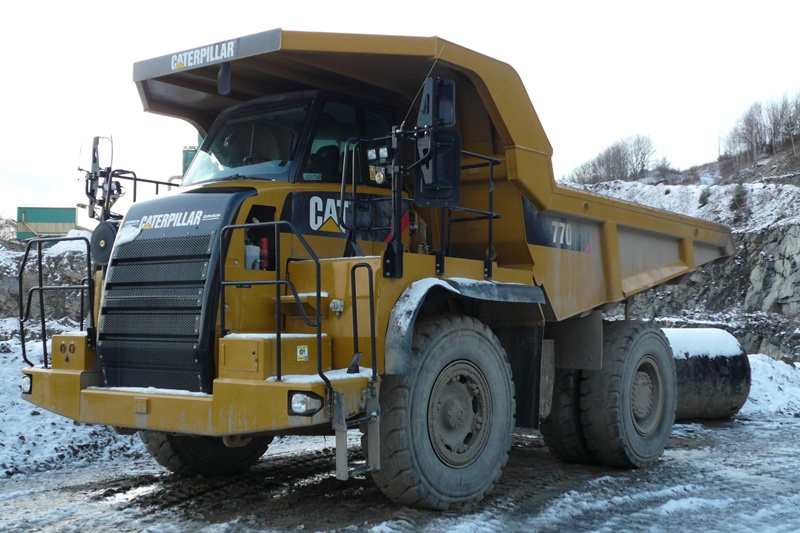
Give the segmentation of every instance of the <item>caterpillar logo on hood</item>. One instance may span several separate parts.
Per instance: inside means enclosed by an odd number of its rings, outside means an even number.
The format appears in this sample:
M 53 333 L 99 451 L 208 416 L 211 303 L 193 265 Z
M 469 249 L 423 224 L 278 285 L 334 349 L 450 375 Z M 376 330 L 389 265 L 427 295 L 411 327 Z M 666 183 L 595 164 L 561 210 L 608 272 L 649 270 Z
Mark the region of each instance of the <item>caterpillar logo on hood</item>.
M 188 226 L 198 226 L 203 218 L 203 211 L 196 211 L 175 212 L 144 216 L 139 222 L 138 228 L 142 229 L 153 229 L 177 227 Z
M 312 196 L 309 201 L 309 226 L 313 231 L 317 231 L 337 233 L 344 233 L 345 230 L 341 228 L 338 218 L 338 214 L 341 203 L 341 199 L 330 197 L 326 198 L 322 198 L 318 196 Z M 345 209 L 349 208 L 349 202 L 346 202 Z

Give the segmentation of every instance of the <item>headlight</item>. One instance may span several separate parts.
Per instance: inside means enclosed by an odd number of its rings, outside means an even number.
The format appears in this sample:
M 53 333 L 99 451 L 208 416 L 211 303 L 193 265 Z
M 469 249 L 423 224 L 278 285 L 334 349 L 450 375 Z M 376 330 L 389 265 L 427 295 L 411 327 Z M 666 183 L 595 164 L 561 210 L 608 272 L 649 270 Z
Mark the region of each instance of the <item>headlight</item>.
M 30 394 L 32 389 L 32 383 L 31 376 L 26 374 L 27 375 L 23 375 L 21 382 L 21 389 L 23 394 Z
M 312 416 L 322 409 L 323 403 L 323 399 L 315 393 L 309 392 L 305 392 L 289 391 L 289 414 L 299 416 Z

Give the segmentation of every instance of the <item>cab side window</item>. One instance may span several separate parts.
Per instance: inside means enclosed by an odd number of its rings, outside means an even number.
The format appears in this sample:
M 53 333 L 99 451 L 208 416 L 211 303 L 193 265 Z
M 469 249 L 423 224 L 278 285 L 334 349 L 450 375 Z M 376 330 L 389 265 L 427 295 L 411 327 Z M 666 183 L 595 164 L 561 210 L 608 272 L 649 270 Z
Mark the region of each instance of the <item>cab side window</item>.
M 325 104 L 317 122 L 308 156 L 301 171 L 300 177 L 302 182 L 341 182 L 347 140 L 356 137 L 365 138 L 384 137 L 390 134 L 393 123 L 393 114 L 387 110 L 332 101 Z M 370 182 L 370 174 L 363 151 L 356 152 L 355 163 L 356 176 L 359 183 L 366 184 Z M 352 159 L 348 164 L 348 176 L 344 179 L 351 180 L 349 174 L 352 170 Z
M 358 126 L 356 108 L 353 106 L 336 102 L 327 102 L 319 117 L 308 157 L 302 172 L 302 181 L 311 181 L 340 182 L 343 164 L 343 158 L 346 140 L 358 135 Z

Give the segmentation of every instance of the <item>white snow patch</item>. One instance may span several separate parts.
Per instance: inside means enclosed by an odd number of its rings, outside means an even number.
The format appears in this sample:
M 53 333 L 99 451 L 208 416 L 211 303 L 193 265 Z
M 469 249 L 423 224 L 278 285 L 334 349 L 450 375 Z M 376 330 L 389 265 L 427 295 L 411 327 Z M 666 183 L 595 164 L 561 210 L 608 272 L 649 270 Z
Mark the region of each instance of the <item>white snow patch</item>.
M 169 395 L 186 396 L 211 397 L 213 396 L 207 393 L 182 390 L 157 388 L 153 387 L 103 387 L 91 386 L 86 389 L 93 390 L 101 390 L 117 392 L 125 392 L 146 395 Z
M 683 359 L 700 356 L 717 357 L 734 357 L 742 355 L 744 351 L 741 345 L 735 337 L 723 330 L 715 328 L 661 328 L 668 339 L 675 359 Z
M 781 361 L 777 361 L 765 355 L 757 354 L 749 356 L 752 378 L 752 383 L 748 399 L 737 416 L 749 418 L 756 416 L 771 418 L 777 415 L 790 416 L 800 416 L 800 370 L 794 366 Z
M 584 186 L 565 182 L 561 185 L 587 190 L 594 193 L 640 204 L 675 213 L 682 214 L 731 226 L 738 231 L 756 231 L 778 225 L 800 223 L 800 187 L 788 184 L 744 183 L 745 205 L 749 208 L 749 212 L 732 210 L 730 207 L 737 185 L 649 185 L 637 182 L 612 181 Z M 704 205 L 700 206 L 700 197 L 704 190 L 709 191 Z
M 303 298 L 315 298 L 316 296 L 316 292 L 300 292 L 302 293 L 297 293 L 298 298 L 302 299 Z M 325 298 L 329 296 L 328 292 L 324 291 L 320 291 L 320 296 L 321 298 Z
M 691 513 L 702 512 L 707 509 L 723 509 L 735 504 L 735 500 L 731 499 L 707 499 L 696 497 L 689 497 L 669 501 L 658 508 L 656 512 L 661 515 L 671 516 L 680 513 Z
M 271 340 L 276 339 L 277 334 L 273 333 L 229 333 L 223 338 L 228 339 L 239 339 L 262 340 Z M 316 338 L 316 334 L 286 333 L 281 333 L 281 339 L 293 339 Z M 323 338 L 328 335 L 323 334 Z
M 120 246 L 133 241 L 142 231 L 142 229 L 138 227 L 129 225 L 124 225 L 118 232 L 116 236 L 114 246 Z
M 45 255 L 62 255 L 69 252 L 73 252 L 86 253 L 87 249 L 87 241 L 79 238 L 83 237 L 88 240 L 89 244 L 91 241 L 91 232 L 83 230 L 70 230 L 66 236 L 70 238 L 76 238 L 77 240 L 62 241 L 58 242 L 45 250 Z
M 346 369 L 341 369 L 324 372 L 324 375 L 332 382 L 340 380 L 352 379 L 358 377 L 364 377 L 368 379 L 372 378 L 372 370 L 364 367 L 359 367 L 359 373 L 348 374 Z M 324 382 L 318 374 L 311 374 L 309 375 L 286 375 L 282 376 L 282 381 L 288 383 L 297 384 L 320 383 Z M 270 377 L 265 381 L 272 382 L 277 381 L 277 377 Z

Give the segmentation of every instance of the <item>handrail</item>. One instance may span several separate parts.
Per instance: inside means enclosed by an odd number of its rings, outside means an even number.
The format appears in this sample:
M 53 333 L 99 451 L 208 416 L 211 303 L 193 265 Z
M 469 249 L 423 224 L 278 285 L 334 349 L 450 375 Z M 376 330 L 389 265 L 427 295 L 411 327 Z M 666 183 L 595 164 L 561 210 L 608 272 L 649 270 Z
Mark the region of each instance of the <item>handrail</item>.
M 81 331 L 84 331 L 84 293 L 88 290 L 89 310 L 89 323 L 86 327 L 87 331 L 92 330 L 95 322 L 93 302 L 94 302 L 94 286 L 91 268 L 91 247 L 89 239 L 83 236 L 71 237 L 55 237 L 39 238 L 28 241 L 18 272 L 18 300 L 21 348 L 23 361 L 31 367 L 35 365 L 28 359 L 25 340 L 25 329 L 24 325 L 30 317 L 32 298 L 34 293 L 39 294 L 39 304 L 42 333 L 43 353 L 43 367 L 48 369 L 48 360 L 44 298 L 44 293 L 49 291 L 80 290 L 81 297 L 80 304 L 80 317 Z M 82 285 L 44 285 L 43 268 L 42 260 L 44 243 L 83 240 L 86 244 L 87 276 L 81 280 Z M 33 287 L 28 291 L 27 304 L 23 306 L 23 297 L 24 273 L 30 254 L 31 248 L 35 243 L 37 247 L 37 258 L 38 286 Z M 88 341 L 90 346 L 94 345 L 93 335 L 89 335 Z
M 328 377 L 324 374 L 322 364 L 322 330 L 321 301 L 321 268 L 319 258 L 298 230 L 290 221 L 278 221 L 228 225 L 221 229 L 220 244 L 219 278 L 220 290 L 220 338 L 224 338 L 228 331 L 225 327 L 225 287 L 232 285 L 275 285 L 276 291 L 276 372 L 278 381 L 282 380 L 281 358 L 281 287 L 286 285 L 290 289 L 297 305 L 306 324 L 316 329 L 317 358 L 317 371 L 329 392 L 332 392 L 332 385 Z M 237 229 L 269 228 L 273 226 L 275 233 L 275 280 L 243 280 L 225 281 L 225 264 L 229 243 L 226 235 Z M 287 226 L 298 239 L 315 264 L 316 276 L 315 280 L 316 292 L 316 315 L 314 323 L 309 320 L 304 310 L 295 286 L 291 281 L 281 279 L 280 226 Z
M 493 275 L 492 257 L 493 253 L 493 220 L 500 217 L 501 214 L 494 212 L 494 166 L 503 162 L 499 159 L 464 150 L 460 153 L 485 161 L 485 163 L 479 163 L 465 166 L 461 169 L 472 168 L 489 167 L 489 180 L 488 211 L 484 211 L 462 207 L 457 207 L 449 208 L 450 214 L 448 222 L 448 229 L 447 246 L 449 250 L 451 240 L 452 224 L 462 222 L 488 220 L 488 252 L 487 256 L 484 260 L 484 279 L 491 279 Z M 453 218 L 452 213 L 454 211 L 473 213 L 481 216 L 472 217 Z
M 362 262 L 353 265 L 351 268 L 351 292 L 352 304 L 353 326 L 354 352 L 359 354 L 358 339 L 358 317 L 357 306 L 356 271 L 360 268 L 365 268 L 368 273 L 369 301 L 370 334 L 371 344 L 371 356 L 372 378 L 373 382 L 377 381 L 376 346 L 375 320 L 374 303 L 374 280 L 372 265 Z

